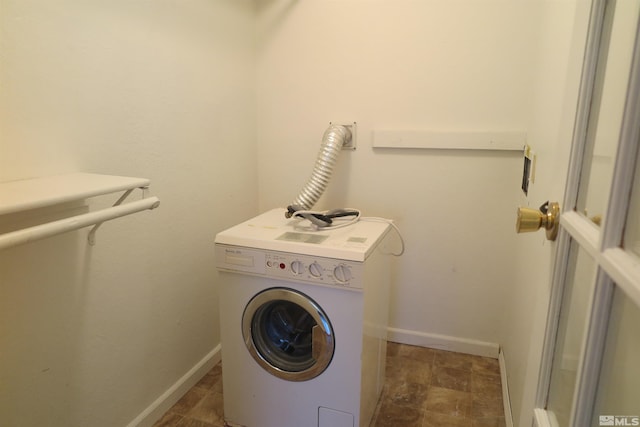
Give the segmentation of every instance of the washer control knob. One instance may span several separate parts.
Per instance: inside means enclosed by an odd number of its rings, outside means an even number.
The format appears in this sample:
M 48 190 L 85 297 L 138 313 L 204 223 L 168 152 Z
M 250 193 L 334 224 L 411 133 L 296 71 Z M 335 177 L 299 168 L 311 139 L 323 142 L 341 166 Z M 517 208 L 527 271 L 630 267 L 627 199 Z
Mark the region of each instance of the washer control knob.
M 300 261 L 296 261 L 298 260 L 291 262 L 291 268 L 292 272 L 296 275 L 299 275 L 303 273 L 304 271 L 304 264 Z
M 309 265 L 309 271 L 312 276 L 317 278 L 321 277 L 323 273 L 323 269 L 322 268 L 317 262 L 313 262 L 313 263 Z
M 338 282 L 343 283 L 347 283 L 352 278 L 351 271 L 347 266 L 341 264 L 341 265 L 336 266 L 334 270 L 334 276 Z

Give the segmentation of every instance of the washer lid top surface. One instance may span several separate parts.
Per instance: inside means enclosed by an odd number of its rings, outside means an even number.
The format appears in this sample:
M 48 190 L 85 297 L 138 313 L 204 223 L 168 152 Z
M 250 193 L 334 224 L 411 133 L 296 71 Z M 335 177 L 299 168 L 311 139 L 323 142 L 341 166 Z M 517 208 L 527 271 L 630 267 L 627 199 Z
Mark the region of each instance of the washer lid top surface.
M 391 226 L 384 222 L 361 220 L 352 225 L 331 230 L 314 230 L 310 228 L 308 221 L 299 219 L 289 219 L 285 217 L 286 208 L 280 208 L 269 211 L 217 234 L 215 243 L 285 252 L 356 261 L 364 261 L 388 231 Z

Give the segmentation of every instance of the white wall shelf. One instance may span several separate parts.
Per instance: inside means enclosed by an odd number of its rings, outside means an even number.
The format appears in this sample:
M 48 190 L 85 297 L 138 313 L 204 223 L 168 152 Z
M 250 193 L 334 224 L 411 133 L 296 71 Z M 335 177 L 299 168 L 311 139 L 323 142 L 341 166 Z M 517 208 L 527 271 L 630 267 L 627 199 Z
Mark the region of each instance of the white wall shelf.
M 0 250 L 5 248 L 40 239 L 92 225 L 94 226 L 89 235 L 89 243 L 94 244 L 95 232 L 103 222 L 123 216 L 158 207 L 161 201 L 156 197 L 147 197 L 134 202 L 121 204 L 134 189 L 147 189 L 150 184 L 149 179 L 84 173 L 73 173 L 68 174 L 0 183 L 0 216 L 19 213 L 34 209 L 43 208 L 68 202 L 77 201 L 92 197 L 125 191 L 112 207 L 66 218 L 6 233 L 0 235 Z
M 373 130 L 373 148 L 403 148 L 436 149 L 475 150 L 492 150 L 523 151 L 526 141 L 526 132 L 496 131 L 481 131 L 453 132 L 418 130 Z

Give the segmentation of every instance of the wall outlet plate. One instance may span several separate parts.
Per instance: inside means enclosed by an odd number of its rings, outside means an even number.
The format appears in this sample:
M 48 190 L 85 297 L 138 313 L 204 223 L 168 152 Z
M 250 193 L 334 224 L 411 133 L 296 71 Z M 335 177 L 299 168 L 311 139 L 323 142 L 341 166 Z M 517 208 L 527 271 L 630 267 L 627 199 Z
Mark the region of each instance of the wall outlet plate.
M 357 126 L 356 122 L 339 122 L 330 122 L 330 125 L 336 125 L 343 126 L 350 130 L 351 134 L 351 139 L 346 141 L 342 146 L 342 150 L 348 150 L 352 151 L 356 150 L 356 144 Z

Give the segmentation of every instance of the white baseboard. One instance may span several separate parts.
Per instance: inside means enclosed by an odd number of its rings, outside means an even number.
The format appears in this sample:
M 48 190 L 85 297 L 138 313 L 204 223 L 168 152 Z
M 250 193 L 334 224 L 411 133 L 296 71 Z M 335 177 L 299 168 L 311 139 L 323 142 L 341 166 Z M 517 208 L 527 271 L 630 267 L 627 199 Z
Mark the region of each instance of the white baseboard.
M 513 427 L 513 419 L 511 409 L 510 399 L 507 376 L 507 370 L 506 363 L 502 349 L 500 349 L 498 358 L 500 367 L 502 389 L 503 403 L 504 408 L 505 420 L 506 427 Z
M 158 420 L 188 391 L 208 372 L 221 360 L 221 346 L 219 343 L 215 348 L 202 359 L 148 407 L 132 421 L 126 427 L 147 427 L 151 426 Z
M 544 410 L 540 408 L 534 408 L 534 416 L 533 427 L 551 427 L 559 425 L 553 413 L 554 412 L 549 412 Z M 549 418 L 552 417 L 553 421 Z
M 469 354 L 493 358 L 498 359 L 500 349 L 499 344 L 450 336 L 393 328 L 387 328 L 387 340 L 394 342 L 432 348 Z

